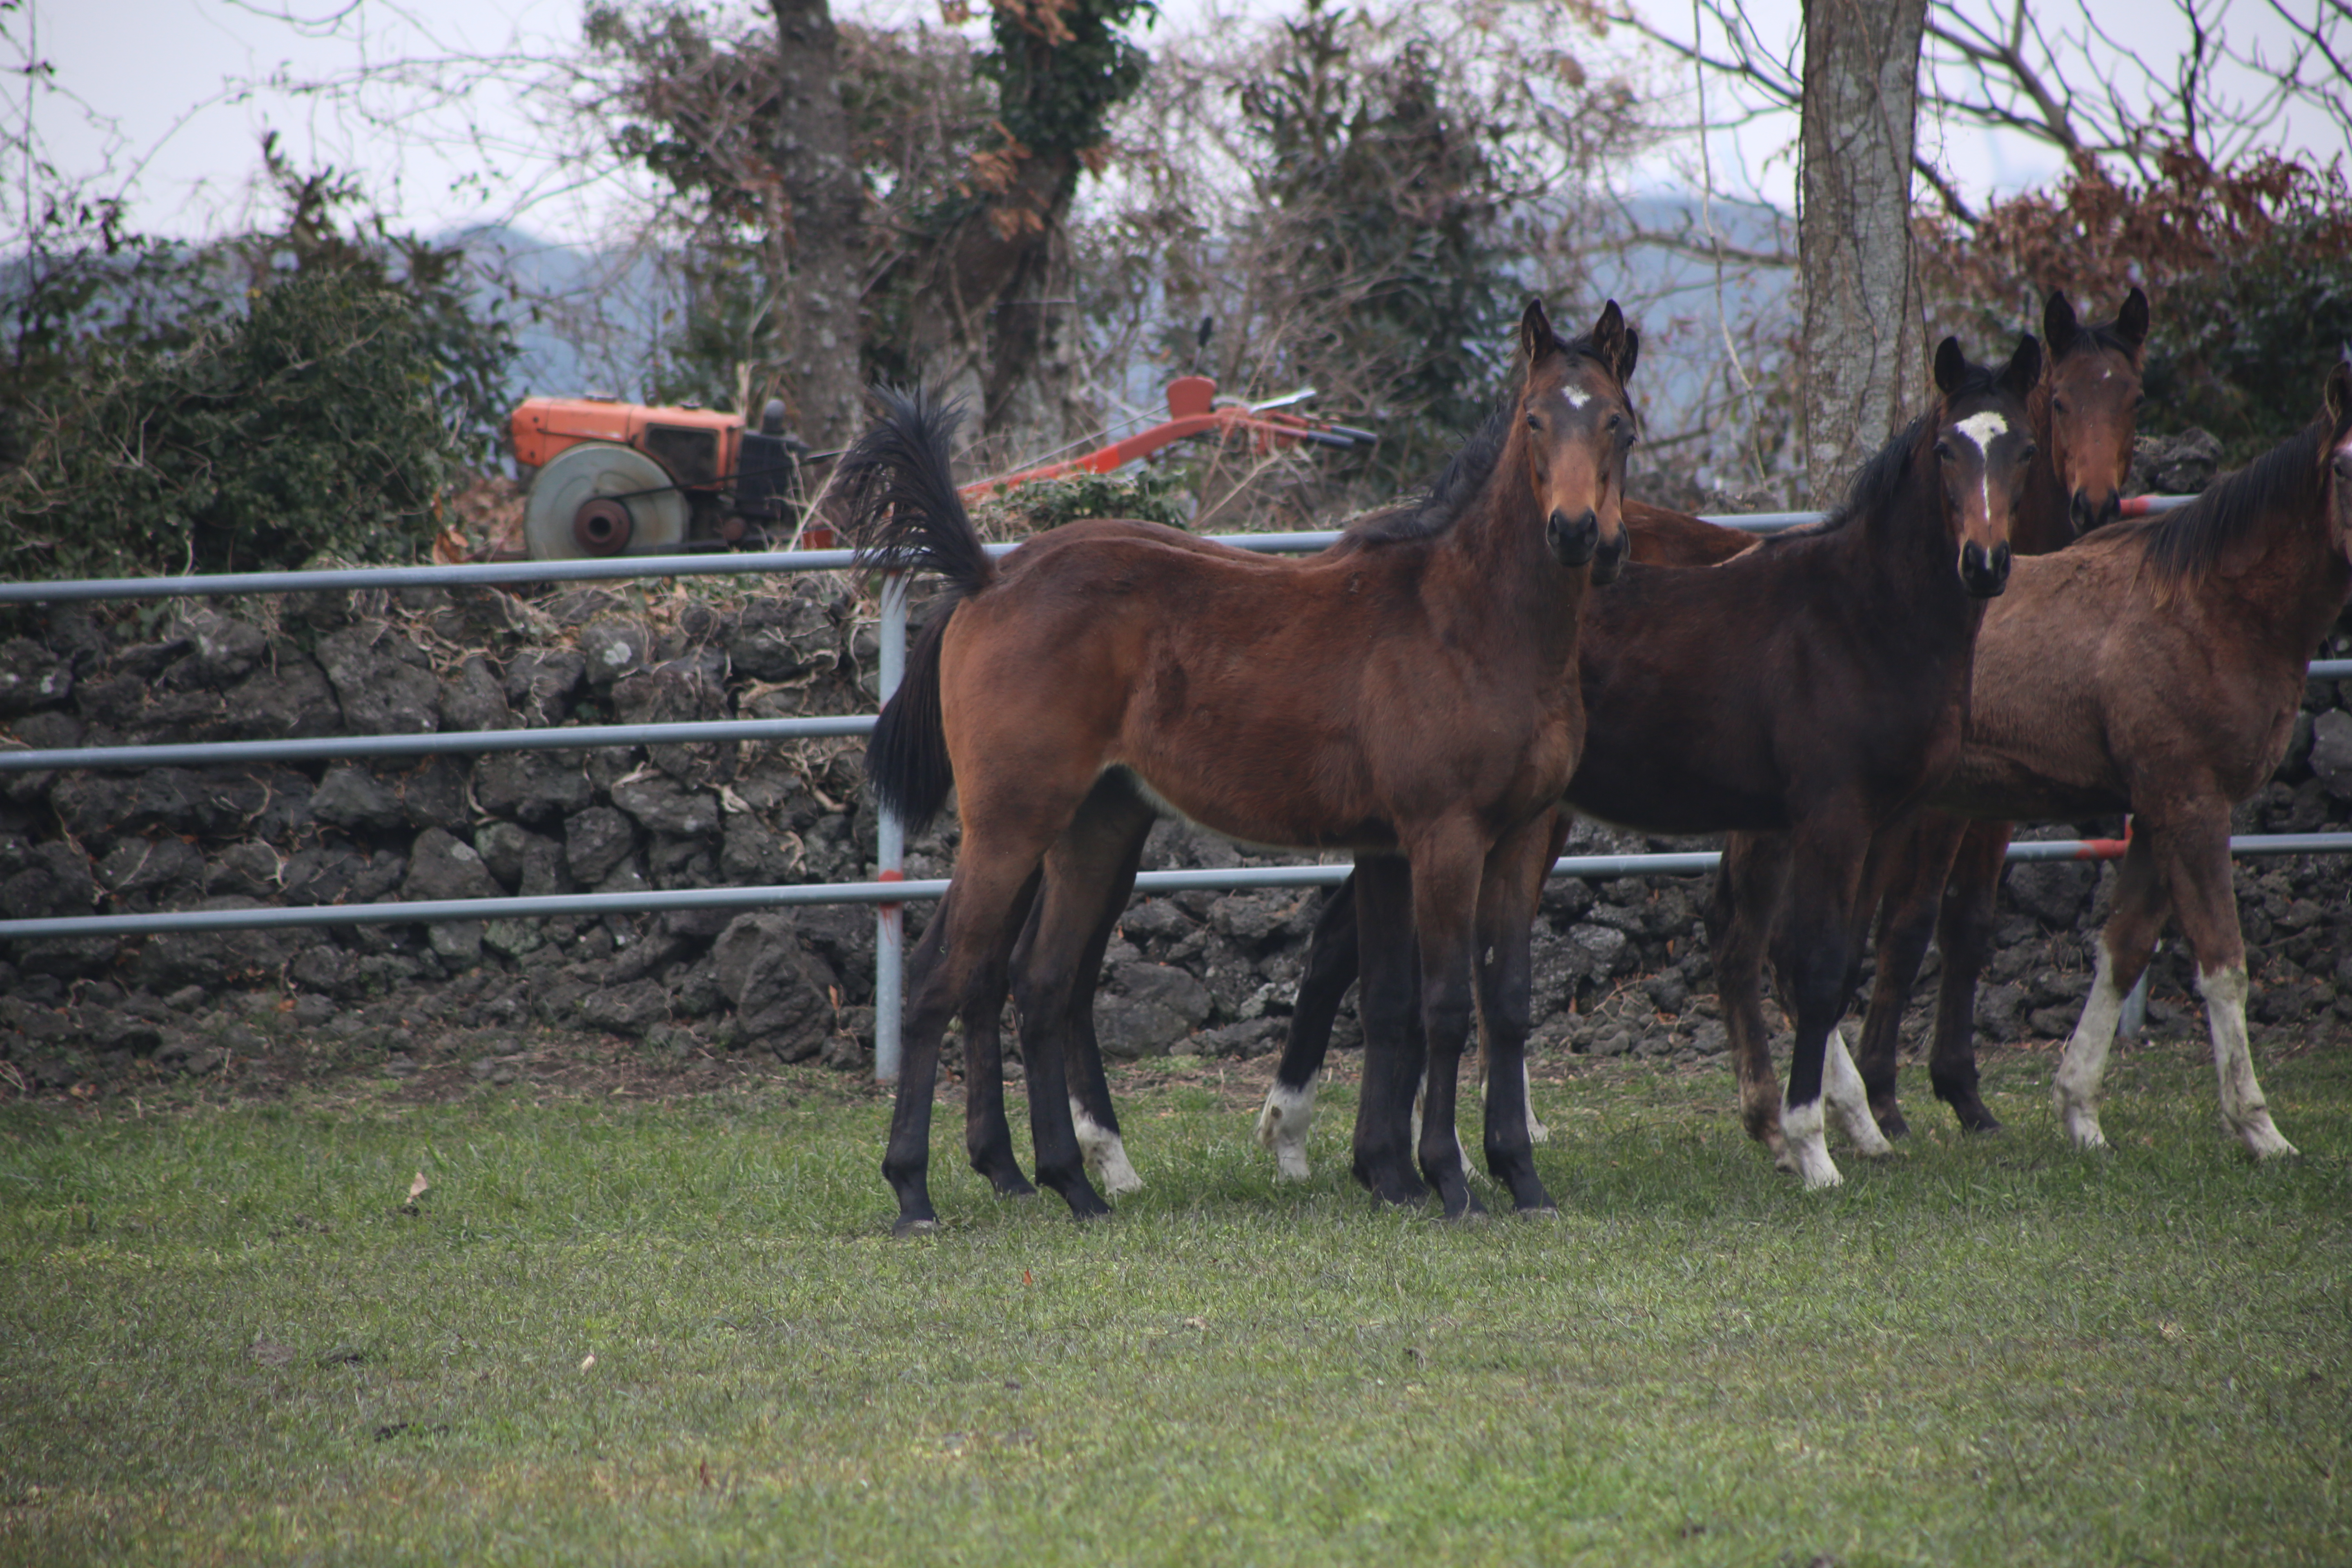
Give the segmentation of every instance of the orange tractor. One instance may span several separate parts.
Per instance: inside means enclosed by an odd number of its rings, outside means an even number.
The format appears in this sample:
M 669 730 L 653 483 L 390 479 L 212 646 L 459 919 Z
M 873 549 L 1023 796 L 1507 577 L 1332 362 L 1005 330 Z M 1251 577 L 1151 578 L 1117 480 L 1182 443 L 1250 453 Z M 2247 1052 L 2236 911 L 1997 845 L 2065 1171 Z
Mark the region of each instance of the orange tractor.
M 796 481 L 802 467 L 827 459 L 783 433 L 784 407 L 774 400 L 765 405 L 759 430 L 747 429 L 741 416 L 693 407 L 648 407 L 600 398 L 531 398 L 510 418 L 515 454 L 528 489 L 523 537 L 529 558 L 545 560 L 634 553 L 656 554 L 750 544 L 779 548 L 790 541 L 797 521 Z M 1314 394 L 1309 390 L 1254 405 L 1216 396 L 1214 381 L 1197 375 L 1179 378 L 1168 386 L 1169 420 L 1077 457 L 971 483 L 964 493 L 976 496 L 1073 472 L 1108 473 L 1181 439 L 1202 436 L 1247 438 L 1262 450 L 1307 442 L 1339 447 L 1370 447 L 1377 437 L 1287 411 Z

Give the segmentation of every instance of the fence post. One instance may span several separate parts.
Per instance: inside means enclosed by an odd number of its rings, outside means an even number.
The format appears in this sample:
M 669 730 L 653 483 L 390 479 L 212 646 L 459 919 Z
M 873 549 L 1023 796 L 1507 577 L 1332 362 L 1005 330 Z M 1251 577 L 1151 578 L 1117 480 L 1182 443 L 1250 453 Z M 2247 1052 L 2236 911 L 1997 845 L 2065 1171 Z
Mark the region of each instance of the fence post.
M 877 905 L 875 1035 L 877 1082 L 895 1083 L 899 1076 L 903 960 L 903 904 L 891 903 Z M 906 637 L 906 580 L 900 573 L 885 574 L 881 593 L 879 627 L 880 656 L 879 682 L 881 701 L 887 704 L 902 680 Z M 877 805 L 877 881 L 897 881 L 904 879 L 903 826 L 892 810 Z

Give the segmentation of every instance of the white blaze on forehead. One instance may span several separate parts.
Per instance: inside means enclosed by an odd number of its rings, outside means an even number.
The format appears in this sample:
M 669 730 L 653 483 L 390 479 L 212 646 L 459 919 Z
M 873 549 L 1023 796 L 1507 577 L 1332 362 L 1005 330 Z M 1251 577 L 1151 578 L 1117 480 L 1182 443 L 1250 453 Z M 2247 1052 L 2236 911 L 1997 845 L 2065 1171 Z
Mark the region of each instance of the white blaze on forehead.
M 1957 424 L 1955 429 L 1977 446 L 1980 451 L 1987 449 L 1992 438 L 2006 433 L 2009 427 L 2003 415 L 1988 410 L 1971 416 Z
M 1564 384 L 1559 390 L 1559 394 L 1572 409 L 1581 409 L 1591 399 L 1591 395 L 1573 384 Z

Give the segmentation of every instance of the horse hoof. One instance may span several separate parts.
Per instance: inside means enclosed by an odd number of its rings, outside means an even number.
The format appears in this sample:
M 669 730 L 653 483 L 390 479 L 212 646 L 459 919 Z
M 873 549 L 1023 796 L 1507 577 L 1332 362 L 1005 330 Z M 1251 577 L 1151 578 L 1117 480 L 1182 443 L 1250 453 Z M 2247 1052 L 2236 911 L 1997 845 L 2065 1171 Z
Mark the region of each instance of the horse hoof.
M 935 1233 L 940 1229 L 939 1222 L 934 1218 L 912 1217 L 901 1217 L 893 1226 L 892 1234 L 897 1239 Z
M 1559 1219 L 1560 1211 L 1555 1205 L 1546 1203 L 1541 1205 L 1518 1208 L 1516 1212 L 1520 1217 L 1533 1220 Z
M 1910 1131 L 1907 1121 L 1898 1107 L 1889 1105 L 1883 1108 L 1874 1107 L 1874 1115 L 1883 1136 L 1891 1141 L 1907 1137 Z
M 995 1194 L 1001 1198 L 1016 1199 L 1034 1197 L 1037 1194 L 1037 1188 L 1016 1172 L 1009 1174 L 982 1172 L 990 1181 Z

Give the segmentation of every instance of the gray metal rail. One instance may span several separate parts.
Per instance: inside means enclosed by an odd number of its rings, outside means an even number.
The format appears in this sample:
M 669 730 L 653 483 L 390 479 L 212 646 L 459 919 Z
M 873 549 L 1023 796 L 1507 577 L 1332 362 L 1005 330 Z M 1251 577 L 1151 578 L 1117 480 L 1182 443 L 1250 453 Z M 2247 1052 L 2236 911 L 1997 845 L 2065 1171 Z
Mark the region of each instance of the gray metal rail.
M 950 885 L 944 879 L 648 891 L 244 909 L 173 910 L 148 913 L 0 921 L 0 941 L 165 934 L 172 932 L 300 929 L 369 924 L 398 924 L 639 914 L 686 910 L 729 910 L 830 904 L 896 905 L 940 899 Z M 1342 883 L 1353 868 L 1339 864 L 1193 869 L 1140 873 L 1135 886 L 1140 893 L 1327 887 Z M 1624 877 L 1706 874 L 1720 863 L 1719 851 L 1560 857 L 1550 871 L 1554 878 L 1612 879 Z M 2352 833 L 2238 837 L 2230 841 L 2234 856 L 2352 853 Z M 2064 840 L 2014 843 L 2008 853 L 2011 862 L 2111 859 L 2121 855 L 2121 840 Z

